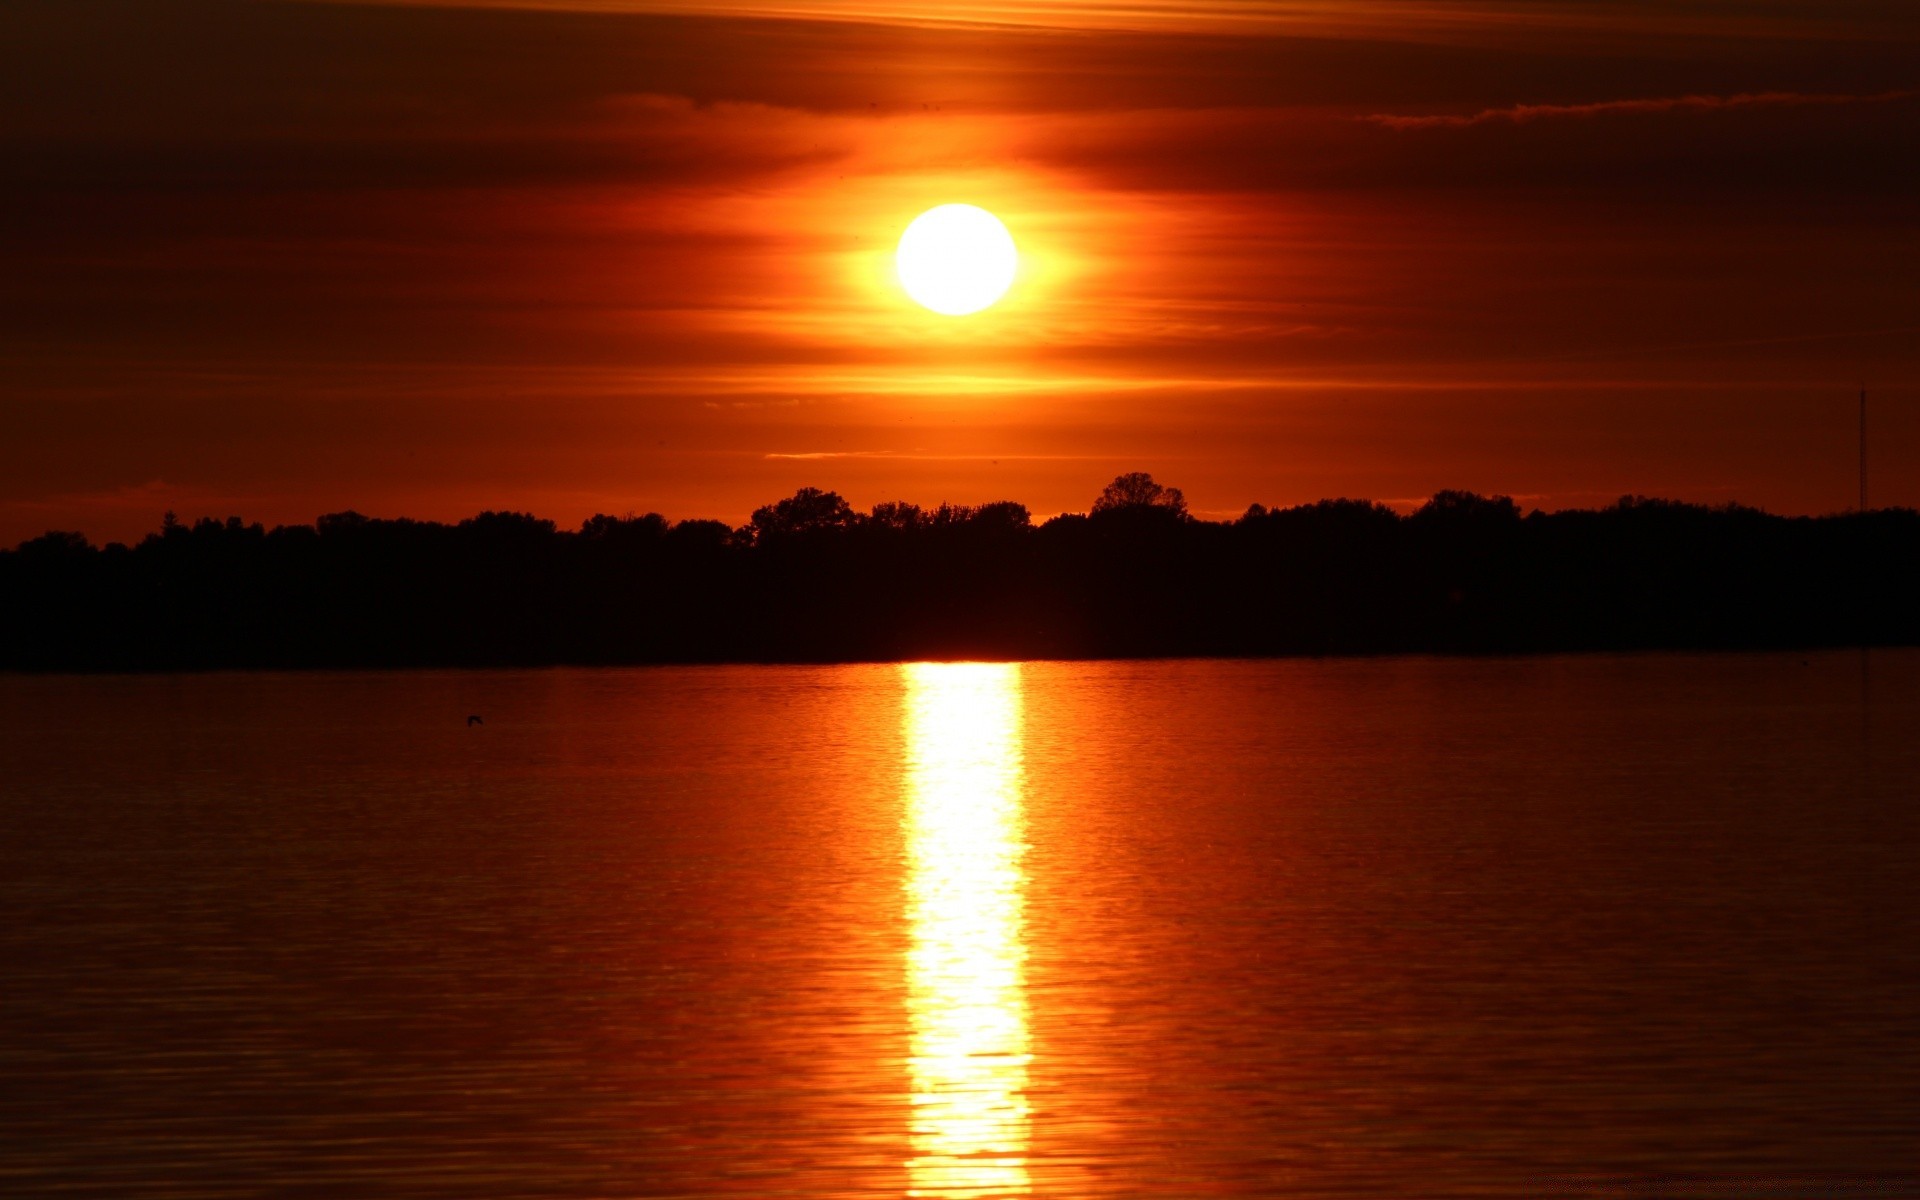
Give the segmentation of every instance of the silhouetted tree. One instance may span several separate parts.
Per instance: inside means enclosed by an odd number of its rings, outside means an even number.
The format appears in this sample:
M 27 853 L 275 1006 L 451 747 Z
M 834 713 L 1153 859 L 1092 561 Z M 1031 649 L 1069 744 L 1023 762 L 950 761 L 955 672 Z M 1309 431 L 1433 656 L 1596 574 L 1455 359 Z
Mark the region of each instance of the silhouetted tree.
M 367 528 L 373 523 L 371 519 L 353 510 L 321 515 L 316 522 L 317 532 L 323 537 L 331 535 L 345 535 Z
M 501 539 L 533 540 L 549 537 L 556 531 L 555 523 L 526 513 L 506 511 L 486 511 L 458 523 L 459 529 L 484 538 Z
M 983 528 L 1013 530 L 1031 528 L 1031 514 L 1024 504 L 1011 501 L 999 501 L 978 506 L 972 513 L 971 523 Z
M 671 538 L 682 545 L 716 550 L 728 544 L 733 532 L 724 522 L 702 519 L 690 519 L 676 523 L 671 532 Z
M 1091 510 L 1094 515 L 1126 509 L 1162 509 L 1180 516 L 1186 516 L 1187 506 L 1181 489 L 1164 487 L 1153 480 L 1150 474 L 1143 472 L 1132 472 L 1118 476 L 1106 487 L 1095 501 Z
M 750 519 L 750 526 L 757 540 L 770 536 L 793 535 L 848 527 L 856 521 L 856 515 L 848 503 L 837 493 L 804 486 L 791 497 L 755 510 Z
M 925 515 L 920 506 L 905 502 L 895 501 L 876 504 L 867 519 L 868 523 L 876 527 L 893 530 L 908 531 L 918 528 L 925 522 Z
M 84 534 L 77 532 L 49 531 L 39 537 L 21 543 L 16 551 L 24 560 L 38 562 L 84 559 L 95 550 Z
M 1629 496 L 1602 510 L 1523 514 L 1510 498 L 1443 491 L 1408 518 L 1372 501 L 1340 499 L 1282 508 L 1254 505 L 1233 522 L 1191 520 L 1175 492 L 1135 474 L 1118 478 L 1091 515 L 1065 514 L 1035 528 L 1025 507 L 1013 502 L 923 508 L 895 501 L 856 515 L 839 495 L 810 488 L 757 511 L 748 525 L 597 514 L 572 532 L 526 513 L 486 512 L 454 525 L 344 513 L 270 530 L 237 518 L 166 521 L 135 546 L 94 547 L 78 534 L 52 532 L 0 553 L 0 667 L 56 670 L 405 665 L 1455 651 L 1920 643 L 1920 513 L 1904 509 L 1819 518 L 1782 518 L 1732 504 L 1715 508 Z
M 1437 493 L 1414 514 L 1415 521 L 1457 525 L 1495 525 L 1517 522 L 1521 515 L 1517 505 L 1507 496 L 1484 497 L 1471 492 L 1458 490 L 1444 490 Z
M 669 522 L 658 513 L 650 513 L 637 517 L 629 512 L 624 518 L 599 513 L 584 521 L 580 532 L 582 537 L 590 541 L 630 544 L 638 542 L 656 541 L 666 536 L 670 527 Z

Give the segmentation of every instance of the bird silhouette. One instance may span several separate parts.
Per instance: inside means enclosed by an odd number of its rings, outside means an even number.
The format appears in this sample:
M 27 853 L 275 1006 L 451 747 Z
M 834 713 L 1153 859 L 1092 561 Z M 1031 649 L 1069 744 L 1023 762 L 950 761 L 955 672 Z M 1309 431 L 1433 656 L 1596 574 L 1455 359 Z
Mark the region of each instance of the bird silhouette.
M 484 724 L 483 718 L 478 715 L 469 715 L 466 720 L 469 727 L 479 724 Z

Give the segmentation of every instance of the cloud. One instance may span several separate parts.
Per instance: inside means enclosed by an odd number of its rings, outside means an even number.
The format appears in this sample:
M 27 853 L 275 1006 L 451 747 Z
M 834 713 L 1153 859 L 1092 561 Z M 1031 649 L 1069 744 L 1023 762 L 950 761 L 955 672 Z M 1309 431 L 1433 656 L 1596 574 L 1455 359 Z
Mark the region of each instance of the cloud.
M 1101 461 L 1109 459 L 1112 455 L 1004 453 L 934 453 L 886 450 L 857 451 L 770 452 L 760 455 L 766 460 L 806 461 L 840 459 L 891 459 L 905 461 L 988 463 L 997 464 L 1002 461 L 1019 462 L 1048 462 Z
M 1418 115 L 1368 114 L 1362 120 L 1396 130 L 1470 127 L 1496 123 L 1522 124 L 1542 120 L 1634 114 L 1656 114 L 1676 112 L 1703 112 L 1764 107 L 1826 106 L 1897 101 L 1920 95 L 1920 90 L 1892 90 L 1869 94 L 1815 94 L 1776 91 L 1725 95 L 1688 95 L 1669 97 L 1621 99 L 1578 104 L 1521 104 L 1500 108 L 1485 109 L 1469 115 L 1455 114 Z
M 1909 19 L 1904 0 L 1822 0 L 1818 5 L 1786 0 L 1719 0 L 1711 5 L 1660 0 L 1611 0 L 1603 6 L 1587 0 L 320 0 L 324 2 L 419 8 L 517 10 L 606 14 L 660 14 L 929 27 L 1038 28 L 1053 31 L 1136 31 L 1239 35 L 1291 34 L 1317 38 L 1388 38 L 1399 41 L 1509 42 L 1651 36 L 1801 40 L 1867 31 L 1901 32 Z

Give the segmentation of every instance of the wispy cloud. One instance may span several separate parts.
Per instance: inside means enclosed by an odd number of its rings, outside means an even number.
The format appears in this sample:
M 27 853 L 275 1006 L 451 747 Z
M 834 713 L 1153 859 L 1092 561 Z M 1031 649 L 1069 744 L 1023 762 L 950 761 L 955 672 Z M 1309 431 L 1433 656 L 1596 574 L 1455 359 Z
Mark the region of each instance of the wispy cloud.
M 29 513 L 42 511 L 95 513 L 128 510 L 158 513 L 167 509 L 202 511 L 211 506 L 230 505 L 258 501 L 260 496 L 172 483 L 157 478 L 148 482 L 87 491 L 71 491 L 6 500 L 5 509 Z
M 1361 119 L 1392 129 L 1407 130 L 1442 128 L 1461 128 L 1498 123 L 1523 124 L 1541 120 L 1681 112 L 1704 112 L 1746 108 L 1818 106 L 1891 102 L 1915 97 L 1920 91 L 1895 90 L 1868 94 L 1776 92 L 1742 93 L 1724 96 L 1699 94 L 1669 97 L 1622 99 L 1570 105 L 1524 104 L 1483 110 L 1472 114 L 1443 114 L 1421 115 L 1371 114 Z
M 334 4 L 379 4 L 408 7 L 548 10 L 628 14 L 678 14 L 739 19 L 770 18 L 924 26 L 1031 27 L 1047 29 L 1266 34 L 1409 39 L 1488 40 L 1547 35 L 1643 34 L 1806 39 L 1850 32 L 1871 22 L 1852 6 L 1828 0 L 1833 12 L 1799 10 L 1761 0 L 1743 0 L 1715 5 L 1676 5 L 1670 0 L 1617 0 L 1602 6 L 1587 0 L 322 0 Z M 1893 25 L 1898 17 L 1884 17 L 1878 23 Z
M 904 451 L 876 450 L 862 451 L 771 452 L 761 455 L 764 460 L 889 459 L 911 461 L 954 462 L 988 462 L 997 464 L 1003 461 L 1030 461 L 1043 462 L 1066 461 L 1106 461 L 1117 457 L 1112 455 L 1063 454 L 945 454 Z

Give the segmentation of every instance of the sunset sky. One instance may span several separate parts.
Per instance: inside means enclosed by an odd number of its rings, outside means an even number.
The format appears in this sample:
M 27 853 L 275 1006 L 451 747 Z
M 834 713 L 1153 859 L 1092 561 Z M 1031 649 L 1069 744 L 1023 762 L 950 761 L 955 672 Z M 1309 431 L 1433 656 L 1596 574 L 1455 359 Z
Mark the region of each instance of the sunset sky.
M 743 520 L 752 507 L 809 484 L 839 490 L 854 503 L 1024 500 L 1039 516 L 1084 508 L 1116 472 L 1148 469 L 1208 517 L 1341 495 L 1408 505 L 1442 487 L 1509 493 L 1531 508 L 1592 506 L 1629 492 L 1826 513 L 1855 500 L 1855 390 L 1872 394 L 1874 503 L 1920 505 L 1920 18 L 1910 0 L 1260 0 L 895 4 L 880 0 L 355 4 L 231 0 L 8 0 L 0 30 L 0 544 L 56 527 L 132 539 L 176 512 L 295 523 L 335 510 L 446 519 L 514 507 L 573 524 L 597 510 Z M 1021 273 L 1002 303 L 968 318 L 920 310 L 892 278 L 892 246 L 916 213 L 952 201 L 996 212 L 1021 247 Z

